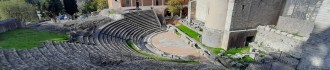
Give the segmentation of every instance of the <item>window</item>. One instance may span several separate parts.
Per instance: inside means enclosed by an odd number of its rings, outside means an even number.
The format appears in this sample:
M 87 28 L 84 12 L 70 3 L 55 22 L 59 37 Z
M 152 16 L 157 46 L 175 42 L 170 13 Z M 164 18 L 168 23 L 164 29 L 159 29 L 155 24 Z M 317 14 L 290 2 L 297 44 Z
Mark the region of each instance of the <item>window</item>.
M 250 36 L 246 38 L 245 46 L 249 46 L 249 43 L 253 42 L 255 37 L 254 36 Z
M 159 5 L 159 0 L 156 0 L 156 5 Z
M 126 6 L 132 6 L 130 4 L 130 0 L 126 0 Z

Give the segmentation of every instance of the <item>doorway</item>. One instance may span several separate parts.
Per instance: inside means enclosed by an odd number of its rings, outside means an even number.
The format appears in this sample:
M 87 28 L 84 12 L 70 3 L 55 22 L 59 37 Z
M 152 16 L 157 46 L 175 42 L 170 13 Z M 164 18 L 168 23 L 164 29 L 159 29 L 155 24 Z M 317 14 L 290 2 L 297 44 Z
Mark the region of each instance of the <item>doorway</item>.
M 253 42 L 255 37 L 256 36 L 249 36 L 246 38 L 245 45 L 245 46 L 249 46 L 249 43 Z

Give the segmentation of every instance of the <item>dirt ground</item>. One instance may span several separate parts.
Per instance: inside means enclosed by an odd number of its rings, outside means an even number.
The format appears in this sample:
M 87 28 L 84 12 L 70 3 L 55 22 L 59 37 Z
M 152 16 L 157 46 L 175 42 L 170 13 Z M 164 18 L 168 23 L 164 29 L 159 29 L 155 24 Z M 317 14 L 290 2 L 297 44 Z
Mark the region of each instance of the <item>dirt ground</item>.
M 180 37 L 174 33 L 170 31 L 168 32 L 162 33 L 157 35 L 152 38 L 152 44 L 157 48 L 162 51 L 172 54 L 179 55 L 192 55 L 196 57 L 200 57 L 200 54 L 197 49 L 191 47 L 187 44 L 183 41 L 185 40 L 180 39 Z

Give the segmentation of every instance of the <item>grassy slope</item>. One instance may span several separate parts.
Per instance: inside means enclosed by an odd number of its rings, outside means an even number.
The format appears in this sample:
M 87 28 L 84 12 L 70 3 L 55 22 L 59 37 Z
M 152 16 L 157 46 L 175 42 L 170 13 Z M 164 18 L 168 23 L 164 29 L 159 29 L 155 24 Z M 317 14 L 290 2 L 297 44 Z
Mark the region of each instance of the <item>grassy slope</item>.
M 222 51 L 225 51 L 221 48 L 217 48 L 209 47 L 204 47 L 208 50 L 211 51 L 215 54 L 219 54 L 221 50 Z
M 182 24 L 176 27 L 185 33 L 189 36 L 200 42 L 201 42 L 200 38 L 198 37 L 201 36 L 200 34 L 183 25 Z
M 15 29 L 17 30 L 13 30 L 3 33 L 0 34 L 0 47 L 2 48 L 11 49 L 9 48 L 23 49 L 27 49 L 31 48 L 36 47 L 41 43 L 41 41 L 49 40 L 56 41 L 66 41 L 67 36 L 66 34 L 54 33 L 46 31 L 39 31 L 28 29 Z
M 243 48 L 235 48 L 228 50 L 223 54 L 228 55 L 230 55 L 228 54 L 235 55 L 236 53 L 240 53 L 241 54 L 242 53 L 249 52 L 250 48 L 249 47 L 245 47 Z
M 174 60 L 170 60 L 166 58 L 161 57 L 148 53 L 141 50 L 138 50 L 138 49 L 134 43 L 130 40 L 127 41 L 127 42 L 129 46 L 129 47 L 138 52 L 139 52 L 139 53 L 152 58 L 158 60 L 162 61 L 175 62 L 181 63 L 194 64 L 199 64 L 199 62 L 195 61 L 182 61 Z

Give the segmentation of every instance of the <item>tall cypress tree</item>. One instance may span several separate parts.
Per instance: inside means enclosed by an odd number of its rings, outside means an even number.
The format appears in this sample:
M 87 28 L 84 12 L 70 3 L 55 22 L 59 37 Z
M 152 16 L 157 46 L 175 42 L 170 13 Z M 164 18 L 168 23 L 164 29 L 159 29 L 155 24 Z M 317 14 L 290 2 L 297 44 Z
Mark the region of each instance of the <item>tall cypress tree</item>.
M 63 0 L 65 11 L 67 13 L 71 15 L 73 19 L 75 17 L 73 16 L 75 12 L 76 14 L 78 11 L 77 4 L 76 0 Z
M 44 14 L 48 15 L 50 17 L 54 20 L 55 20 L 56 23 L 56 15 L 57 17 L 62 10 L 63 10 L 63 6 L 60 0 L 42 0 L 41 3 L 41 9 L 43 10 Z

